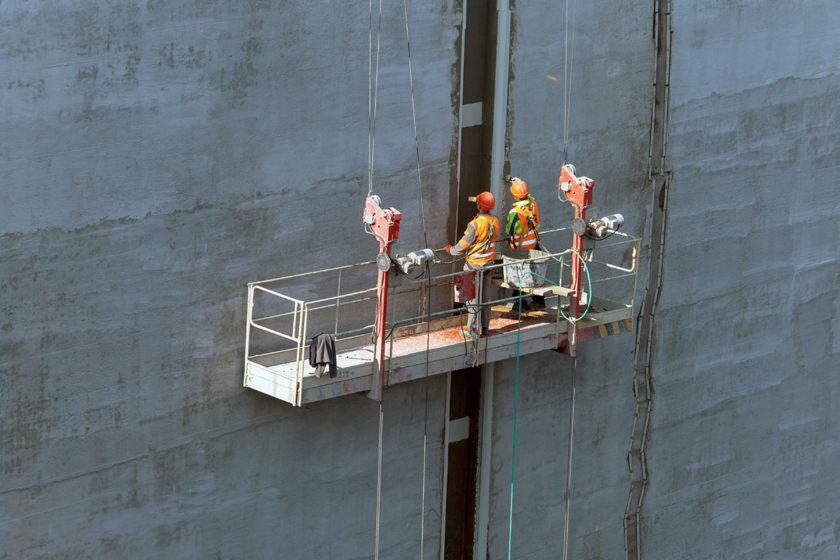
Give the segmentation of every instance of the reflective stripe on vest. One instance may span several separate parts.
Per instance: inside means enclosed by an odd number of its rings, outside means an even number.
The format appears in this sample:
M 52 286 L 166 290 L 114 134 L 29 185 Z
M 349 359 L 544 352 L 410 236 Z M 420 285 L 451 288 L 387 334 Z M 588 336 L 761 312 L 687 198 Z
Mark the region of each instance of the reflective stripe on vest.
M 498 228 L 498 220 L 495 216 L 487 215 L 479 215 L 474 219 L 472 223 L 476 233 L 476 239 L 467 254 L 466 258 L 467 262 L 477 264 L 483 264 L 493 259 L 495 252 L 495 240 Z
M 512 248 L 532 249 L 536 247 L 538 239 L 538 235 L 535 229 L 532 225 L 538 226 L 538 214 L 535 215 L 534 208 L 535 201 L 529 196 L 526 200 L 514 203 L 520 230 L 517 234 L 514 230 L 510 244 Z
M 535 248 L 537 244 L 536 234 L 534 230 L 530 228 L 530 231 L 523 237 L 520 243 L 520 235 L 515 233 L 513 237 L 512 236 L 514 248 L 531 249 Z

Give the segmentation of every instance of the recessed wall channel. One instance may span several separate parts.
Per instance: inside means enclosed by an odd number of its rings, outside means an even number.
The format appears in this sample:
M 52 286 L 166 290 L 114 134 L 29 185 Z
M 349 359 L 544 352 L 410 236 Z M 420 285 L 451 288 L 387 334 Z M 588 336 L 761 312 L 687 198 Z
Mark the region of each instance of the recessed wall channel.
M 655 0 L 653 15 L 653 37 L 656 48 L 654 95 L 651 124 L 648 179 L 653 197 L 649 224 L 649 269 L 647 285 L 636 323 L 636 333 L 633 387 L 635 398 L 635 410 L 628 461 L 631 483 L 624 521 L 626 559 L 641 560 L 640 518 L 648 479 L 647 465 L 645 452 L 650 430 L 654 396 L 651 367 L 651 359 L 655 337 L 655 314 L 661 290 L 667 226 L 668 199 L 671 175 L 667 162 L 667 150 L 670 96 L 671 26 L 671 0 Z

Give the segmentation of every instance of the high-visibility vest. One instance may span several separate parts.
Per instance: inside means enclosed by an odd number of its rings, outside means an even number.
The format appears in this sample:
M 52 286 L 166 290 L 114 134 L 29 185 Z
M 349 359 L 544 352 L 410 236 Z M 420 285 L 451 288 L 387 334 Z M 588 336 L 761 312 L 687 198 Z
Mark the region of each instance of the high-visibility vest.
M 528 198 L 513 204 L 513 210 L 516 214 L 516 218 L 519 226 L 518 230 L 509 226 L 510 234 L 509 244 L 511 248 L 535 249 L 539 241 L 539 232 L 538 230 L 540 222 L 538 207 L 536 201 L 532 197 L 528 196 Z
M 474 228 L 476 233 L 476 238 L 474 242 L 467 247 L 466 261 L 471 264 L 478 265 L 483 265 L 493 260 L 495 252 L 495 241 L 500 227 L 498 218 L 492 215 L 486 214 L 480 214 L 473 219 L 470 223 Z

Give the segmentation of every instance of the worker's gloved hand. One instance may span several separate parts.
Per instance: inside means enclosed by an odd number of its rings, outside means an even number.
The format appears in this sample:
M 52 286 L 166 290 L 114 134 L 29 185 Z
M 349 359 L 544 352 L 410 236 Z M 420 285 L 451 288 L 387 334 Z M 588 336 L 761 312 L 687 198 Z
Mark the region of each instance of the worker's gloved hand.
M 451 245 L 447 245 L 444 247 L 444 251 L 449 252 L 451 252 L 450 251 L 452 247 Z

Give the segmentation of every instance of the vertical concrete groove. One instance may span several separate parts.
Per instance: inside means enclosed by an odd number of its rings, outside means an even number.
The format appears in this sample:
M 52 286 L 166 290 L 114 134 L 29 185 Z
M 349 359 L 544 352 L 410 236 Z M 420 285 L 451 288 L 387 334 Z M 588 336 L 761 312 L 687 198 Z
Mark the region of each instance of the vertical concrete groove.
M 631 483 L 624 519 L 626 560 L 641 560 L 640 518 L 648 481 L 646 458 L 646 446 L 650 432 L 654 395 L 651 370 L 651 359 L 655 338 L 655 314 L 662 286 L 665 245 L 667 225 L 668 194 L 671 176 L 666 164 L 670 97 L 671 0 L 654 0 L 654 42 L 656 46 L 655 76 L 650 138 L 648 177 L 653 198 L 650 220 L 649 240 L 649 275 L 644 298 L 637 317 L 633 385 L 635 408 L 628 462 Z

